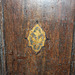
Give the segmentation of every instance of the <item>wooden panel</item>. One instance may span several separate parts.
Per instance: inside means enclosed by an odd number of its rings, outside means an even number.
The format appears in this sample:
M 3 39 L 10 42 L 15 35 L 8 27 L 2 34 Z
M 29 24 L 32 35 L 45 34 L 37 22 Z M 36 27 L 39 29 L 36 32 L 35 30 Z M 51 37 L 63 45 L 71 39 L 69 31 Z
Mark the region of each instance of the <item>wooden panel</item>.
M 6 54 L 7 74 L 10 75 L 15 75 L 13 74 L 22 75 L 69 75 L 70 71 L 70 63 L 71 57 L 72 41 L 73 31 L 73 27 L 74 11 L 73 13 L 74 7 L 74 0 L 9 0 L 3 0 L 4 14 L 4 26 L 5 42 Z M 43 30 L 45 31 L 46 35 L 47 39 L 46 37 L 45 45 L 37 55 L 34 52 L 31 47 L 28 46 L 28 41 L 26 38 L 28 37 L 29 33 L 29 32 L 34 26 L 34 25 L 38 23 L 36 22 L 37 20 Z

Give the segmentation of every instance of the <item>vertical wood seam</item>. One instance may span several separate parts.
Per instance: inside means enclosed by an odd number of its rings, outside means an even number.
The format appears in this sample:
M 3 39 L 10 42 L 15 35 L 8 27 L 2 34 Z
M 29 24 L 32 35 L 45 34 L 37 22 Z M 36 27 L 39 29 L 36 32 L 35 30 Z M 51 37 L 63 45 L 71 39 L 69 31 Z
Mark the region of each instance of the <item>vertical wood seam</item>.
M 2 75 L 6 75 L 6 71 L 5 58 L 5 49 L 4 36 L 4 27 L 3 29 L 4 25 L 4 16 L 3 11 L 4 13 L 3 4 L 3 0 L 1 0 L 1 10 L 2 8 L 1 16 L 2 14 L 1 21 L 1 57 L 2 69 Z

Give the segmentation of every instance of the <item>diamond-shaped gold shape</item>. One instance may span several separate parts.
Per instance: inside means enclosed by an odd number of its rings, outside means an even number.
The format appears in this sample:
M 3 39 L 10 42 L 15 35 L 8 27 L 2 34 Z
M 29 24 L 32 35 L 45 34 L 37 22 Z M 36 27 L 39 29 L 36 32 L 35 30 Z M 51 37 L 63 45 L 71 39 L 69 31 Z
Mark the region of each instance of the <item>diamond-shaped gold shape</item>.
M 33 47 L 32 48 L 36 53 L 40 51 L 40 50 L 44 45 L 46 39 L 45 34 L 45 33 L 39 25 L 37 25 L 39 24 L 35 25 L 31 31 L 30 30 L 28 38 L 29 44 L 29 46 Z

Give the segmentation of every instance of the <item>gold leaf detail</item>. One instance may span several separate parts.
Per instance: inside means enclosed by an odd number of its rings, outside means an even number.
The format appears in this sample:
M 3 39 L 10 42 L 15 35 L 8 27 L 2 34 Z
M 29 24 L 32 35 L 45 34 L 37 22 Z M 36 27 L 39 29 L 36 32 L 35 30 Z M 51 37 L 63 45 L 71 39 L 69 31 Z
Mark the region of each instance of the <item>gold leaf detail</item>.
M 44 45 L 46 39 L 45 34 L 45 33 L 39 25 L 37 25 L 39 24 L 35 25 L 31 31 L 30 30 L 29 34 L 28 38 L 27 38 L 29 42 L 29 46 L 33 47 L 32 48 L 36 53 L 40 51 L 40 50 Z

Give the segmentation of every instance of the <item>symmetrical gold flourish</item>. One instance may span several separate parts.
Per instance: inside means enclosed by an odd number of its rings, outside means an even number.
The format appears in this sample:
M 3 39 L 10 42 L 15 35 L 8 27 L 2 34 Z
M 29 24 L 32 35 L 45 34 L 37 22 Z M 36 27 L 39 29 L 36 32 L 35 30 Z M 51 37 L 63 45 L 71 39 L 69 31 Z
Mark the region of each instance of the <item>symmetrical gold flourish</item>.
M 39 25 L 37 25 L 39 24 L 35 25 L 31 31 L 30 30 L 28 38 L 29 44 L 29 46 L 33 47 L 32 48 L 36 53 L 40 51 L 40 50 L 44 45 L 46 39 L 45 34 L 45 33 Z

